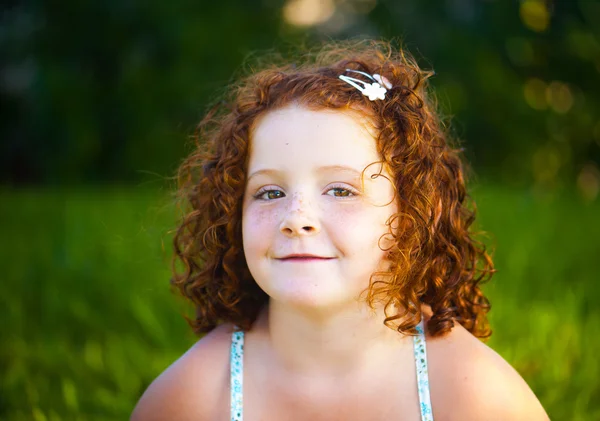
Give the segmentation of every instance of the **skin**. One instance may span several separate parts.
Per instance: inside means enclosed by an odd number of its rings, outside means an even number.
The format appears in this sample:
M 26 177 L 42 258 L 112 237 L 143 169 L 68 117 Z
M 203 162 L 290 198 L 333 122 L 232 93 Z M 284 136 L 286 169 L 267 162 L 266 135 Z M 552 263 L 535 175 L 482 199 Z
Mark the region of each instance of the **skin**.
M 345 420 L 420 419 L 412 339 L 384 326 L 382 308 L 369 309 L 358 298 L 368 286 L 371 273 L 386 268 L 385 254 L 378 245 L 382 235 L 388 231 L 386 221 L 396 210 L 392 185 L 383 177 L 371 178 L 380 171 L 389 177 L 384 168 L 371 164 L 379 160 L 374 139 L 367 126 L 355 113 L 327 110 L 314 111 L 294 105 L 266 113 L 256 124 L 252 134 L 247 183 L 243 206 L 243 228 L 244 250 L 250 271 L 258 285 L 270 296 L 270 300 L 245 338 L 244 369 L 244 420 Z M 538 400 L 517 372 L 492 350 L 457 324 L 450 333 L 441 338 L 427 338 L 430 390 L 435 420 L 548 420 Z M 232 325 L 223 324 L 205 336 L 157 378 L 144 394 L 132 415 L 132 420 L 229 420 L 229 353 Z M 431 310 L 423 305 L 425 320 L 431 316 Z

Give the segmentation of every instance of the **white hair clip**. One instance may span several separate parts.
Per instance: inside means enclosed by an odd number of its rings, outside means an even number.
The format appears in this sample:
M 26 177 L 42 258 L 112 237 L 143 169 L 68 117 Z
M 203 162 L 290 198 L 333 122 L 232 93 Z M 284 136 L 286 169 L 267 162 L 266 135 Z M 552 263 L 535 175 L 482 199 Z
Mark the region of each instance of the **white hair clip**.
M 377 99 L 384 100 L 386 91 L 392 88 L 392 85 L 387 78 L 378 74 L 371 75 L 365 72 L 350 69 L 346 69 L 346 72 L 352 72 L 361 74 L 367 77 L 373 81 L 373 83 L 368 83 L 358 79 L 340 74 L 339 78 L 349 84 L 358 89 L 361 93 L 369 98 L 369 100 L 373 101 Z

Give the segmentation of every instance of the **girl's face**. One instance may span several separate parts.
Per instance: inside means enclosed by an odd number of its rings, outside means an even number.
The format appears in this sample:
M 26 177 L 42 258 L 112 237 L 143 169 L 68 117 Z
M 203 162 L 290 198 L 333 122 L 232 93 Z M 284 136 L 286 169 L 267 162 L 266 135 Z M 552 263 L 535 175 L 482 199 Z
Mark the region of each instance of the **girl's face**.
M 297 306 L 326 309 L 355 302 L 361 292 L 368 286 L 371 274 L 377 270 L 385 270 L 384 252 L 380 248 L 389 245 L 380 237 L 390 231 L 385 222 L 397 209 L 390 175 L 376 162 L 380 161 L 374 138 L 355 114 L 331 110 L 314 111 L 293 105 L 265 114 L 257 123 L 252 134 L 246 187 L 243 206 L 243 247 L 249 269 L 257 284 L 273 299 Z M 381 172 L 384 176 L 370 177 Z

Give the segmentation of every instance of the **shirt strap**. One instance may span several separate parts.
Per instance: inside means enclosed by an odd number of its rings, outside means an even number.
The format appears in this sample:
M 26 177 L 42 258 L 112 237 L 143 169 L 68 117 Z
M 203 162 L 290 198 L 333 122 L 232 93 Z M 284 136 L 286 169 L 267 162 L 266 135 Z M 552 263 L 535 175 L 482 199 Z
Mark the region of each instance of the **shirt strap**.
M 230 409 L 231 421 L 243 421 L 243 361 L 244 339 L 244 331 L 234 331 L 232 335 L 232 340 L 230 354 Z
M 431 405 L 428 371 L 425 336 L 424 329 L 424 323 L 422 319 L 416 327 L 418 335 L 413 337 L 414 351 L 416 366 L 418 390 L 421 416 L 421 421 L 433 421 L 433 417 Z

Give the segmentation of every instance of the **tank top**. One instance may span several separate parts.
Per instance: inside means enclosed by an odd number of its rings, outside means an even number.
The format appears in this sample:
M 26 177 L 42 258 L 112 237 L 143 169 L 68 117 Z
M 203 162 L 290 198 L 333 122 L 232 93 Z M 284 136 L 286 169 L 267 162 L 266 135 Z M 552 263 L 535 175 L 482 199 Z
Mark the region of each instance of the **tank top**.
M 243 421 L 243 367 L 244 335 L 244 331 L 234 331 L 232 335 L 232 340 L 230 354 L 230 409 L 231 421 Z M 418 392 L 421 416 L 421 421 L 433 421 L 433 415 L 431 406 L 428 373 L 425 337 L 423 325 L 423 320 L 416 327 L 418 335 L 413 337 L 413 344 L 417 378 Z

